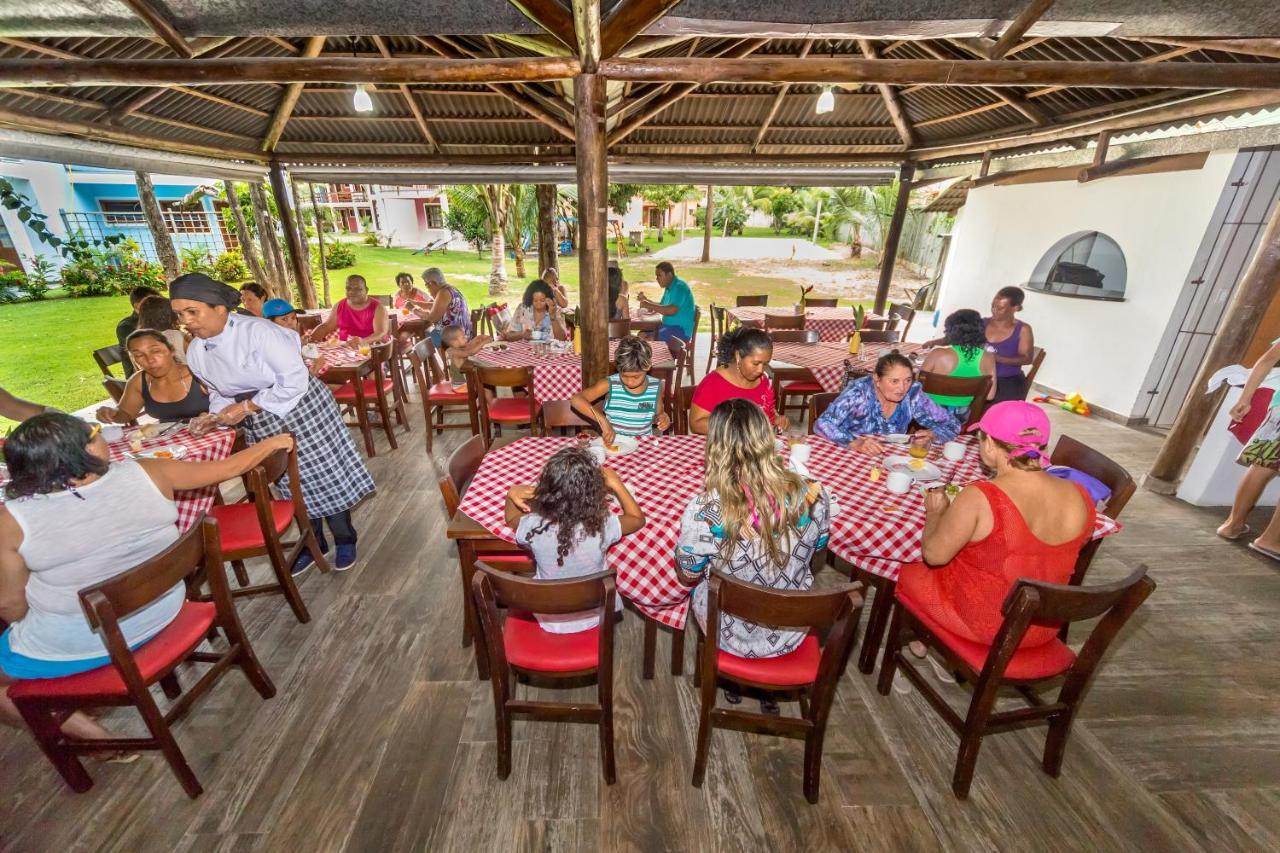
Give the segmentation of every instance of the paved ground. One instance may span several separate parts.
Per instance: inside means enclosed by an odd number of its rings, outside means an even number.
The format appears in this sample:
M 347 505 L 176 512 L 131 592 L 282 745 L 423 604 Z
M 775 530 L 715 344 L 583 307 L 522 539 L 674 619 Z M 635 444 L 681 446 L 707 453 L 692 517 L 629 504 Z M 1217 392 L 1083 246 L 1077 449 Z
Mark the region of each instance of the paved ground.
M 789 239 L 746 237 L 713 237 L 711 243 L 711 260 L 715 262 L 739 260 L 778 259 L 809 260 L 834 260 L 840 257 L 836 252 L 819 246 L 811 241 L 797 238 Z M 690 238 L 652 253 L 651 258 L 670 260 L 700 260 L 702 255 L 703 237 Z

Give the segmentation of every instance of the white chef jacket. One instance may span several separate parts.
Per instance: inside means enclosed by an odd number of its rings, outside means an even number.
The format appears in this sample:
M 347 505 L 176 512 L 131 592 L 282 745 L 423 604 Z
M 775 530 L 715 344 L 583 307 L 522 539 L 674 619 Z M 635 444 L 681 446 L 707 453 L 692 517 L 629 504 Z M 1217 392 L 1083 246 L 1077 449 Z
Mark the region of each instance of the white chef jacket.
M 187 365 L 209 390 L 209 411 L 215 413 L 232 404 L 237 396 L 256 391 L 250 399 L 259 408 L 282 418 L 291 411 L 308 390 L 309 374 L 302 358 L 297 333 L 261 318 L 231 314 L 222 332 L 210 338 L 193 340 L 187 351 Z

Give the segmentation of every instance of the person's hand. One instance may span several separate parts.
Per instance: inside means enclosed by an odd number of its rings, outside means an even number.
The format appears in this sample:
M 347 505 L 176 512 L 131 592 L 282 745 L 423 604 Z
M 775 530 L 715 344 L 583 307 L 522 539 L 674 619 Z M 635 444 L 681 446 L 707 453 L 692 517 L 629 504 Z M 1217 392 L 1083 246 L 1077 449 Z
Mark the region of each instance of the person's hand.
M 849 448 L 870 456 L 881 456 L 886 451 L 880 441 L 873 436 L 864 436 L 850 443 Z
M 111 424 L 115 422 L 115 417 L 118 411 L 117 409 L 110 407 L 104 406 L 98 408 L 95 412 L 95 418 L 100 422 L 106 424 Z
M 601 416 L 599 424 L 601 432 L 601 441 L 607 446 L 612 446 L 616 439 L 616 432 L 609 421 Z
M 924 502 L 927 515 L 939 514 L 946 511 L 950 507 L 950 502 L 947 497 L 945 488 L 933 488 L 925 491 L 924 496 Z
M 1248 415 L 1252 407 L 1252 400 L 1247 398 L 1242 399 L 1233 406 L 1230 411 L 1230 417 L 1233 422 L 1242 422 Z
M 208 413 L 204 413 L 197 416 L 190 421 L 188 425 L 188 429 L 194 436 L 201 436 L 213 430 L 217 426 L 217 422 L 214 416 Z
M 912 443 L 917 443 L 926 446 L 936 441 L 936 435 L 932 430 L 926 429 L 921 429 L 911 434 L 911 439 Z
M 780 414 L 775 417 L 774 425 L 777 431 L 784 432 L 790 428 L 791 424 L 789 417 Z
M 244 403 L 234 403 L 220 411 L 215 417 L 217 423 L 228 426 L 233 426 L 239 424 L 249 413 L 247 407 Z
M 625 489 L 625 486 L 619 476 L 614 469 L 602 465 L 601 470 L 606 488 L 616 493 L 621 489 Z
M 264 440 L 261 444 L 273 452 L 276 450 L 281 450 L 290 451 L 295 445 L 294 438 L 291 433 L 282 433 L 270 437 Z
M 520 333 L 520 340 L 527 341 L 531 341 L 533 337 L 533 333 L 532 330 L 525 330 Z
M 657 419 L 657 426 L 660 431 L 664 431 L 670 427 L 671 421 L 665 410 L 660 410 Z
M 528 484 L 518 484 L 512 486 L 507 493 L 507 497 L 517 509 L 524 513 L 531 512 L 531 502 L 535 494 L 535 487 Z

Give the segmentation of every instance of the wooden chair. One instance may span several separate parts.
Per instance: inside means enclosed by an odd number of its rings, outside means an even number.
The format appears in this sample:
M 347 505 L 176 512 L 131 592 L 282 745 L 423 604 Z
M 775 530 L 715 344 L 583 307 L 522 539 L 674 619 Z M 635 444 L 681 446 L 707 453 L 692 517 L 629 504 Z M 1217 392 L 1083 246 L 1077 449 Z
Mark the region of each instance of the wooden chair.
M 715 359 L 720 337 L 726 332 L 728 316 L 725 309 L 712 303 L 709 307 L 710 317 L 710 340 L 706 367 L 703 373 L 711 371 L 713 359 Z
M 838 307 L 838 298 L 820 298 L 808 297 L 805 301 L 806 306 L 810 308 L 833 308 Z
M 768 332 L 774 343 L 789 343 L 816 344 L 820 341 L 818 330 L 808 329 L 779 329 Z
M 607 334 L 609 339 L 615 339 L 625 337 L 631 335 L 631 323 L 629 318 L 609 321 Z
M 434 435 L 446 430 L 469 429 L 478 436 L 480 430 L 477 411 L 471 406 L 467 390 L 456 392 L 448 381 L 447 372 L 439 354 L 427 337 L 416 346 L 421 346 L 428 357 L 425 362 L 419 357 L 417 348 L 409 348 L 408 356 L 416 381 L 421 391 L 421 398 L 424 414 L 424 425 L 426 448 L 429 455 L 433 450 Z M 445 421 L 448 414 L 465 414 L 469 417 L 466 423 Z
M 666 342 L 676 366 L 672 386 L 679 387 L 682 383 L 686 369 L 692 382 L 693 369 L 692 364 L 692 352 L 683 341 L 675 337 Z
M 690 410 L 696 386 L 688 385 L 678 387 L 674 397 L 674 412 L 673 419 L 674 433 L 678 435 L 690 435 Z
M 838 682 L 851 651 L 863 601 L 855 585 L 845 585 L 832 590 L 776 591 L 739 581 L 716 570 L 708 580 L 705 638 L 699 633 L 695 679 L 702 692 L 692 785 L 702 787 L 712 727 L 718 727 L 804 739 L 805 745 L 803 794 L 810 803 L 818 802 L 823 743 L 828 716 Z M 743 658 L 720 649 L 716 640 L 720 635 L 720 619 L 722 611 L 755 624 L 810 629 L 798 648 L 783 656 L 771 658 Z M 716 707 L 717 683 L 722 680 L 765 692 L 798 695 L 802 715 L 798 718 L 767 715 Z M 826 640 L 820 644 L 817 635 L 826 632 Z
M 258 661 L 243 630 L 228 591 L 216 522 L 205 518 L 158 555 L 110 579 L 80 591 L 81 606 L 91 627 L 100 633 L 112 663 L 80 674 L 51 679 L 16 680 L 7 691 L 31 730 L 39 746 L 73 791 L 85 792 L 94 784 L 77 756 L 87 752 L 130 750 L 160 750 L 188 796 L 197 798 L 203 790 L 170 729 L 230 666 L 239 667 L 264 700 L 273 697 L 276 689 Z M 154 601 L 201 568 L 211 590 L 211 601 L 185 600 L 176 618 L 151 639 L 131 651 L 121 633 L 120 622 Z M 136 706 L 151 736 L 144 738 L 114 738 L 107 740 L 81 740 L 62 733 L 60 724 L 75 710 L 106 706 Z M 174 670 L 186 661 L 213 664 L 184 694 Z M 214 629 L 220 629 L 229 643 L 224 652 L 196 651 Z M 158 682 L 173 704 L 162 714 L 149 688 Z
M 487 334 L 493 337 L 493 323 L 486 310 L 487 306 L 481 305 L 481 307 L 470 309 L 470 318 L 474 335 Z
M 359 428 L 363 436 L 367 454 L 371 458 L 377 456 L 372 437 L 369 415 L 371 410 L 377 410 L 385 434 L 392 450 L 398 449 L 391 417 L 393 409 L 400 424 L 409 430 L 404 402 L 404 395 L 399 371 L 393 367 L 393 352 L 404 345 L 402 341 L 393 340 L 388 342 L 375 345 L 370 348 L 369 368 L 371 375 L 366 378 L 349 381 L 334 392 L 334 396 L 339 405 L 355 412 Z
M 494 368 L 475 366 L 467 369 L 469 402 L 479 415 L 480 431 L 485 440 L 486 447 L 492 446 L 493 425 L 529 426 L 532 435 L 541 435 L 541 406 L 532 394 L 532 371 L 529 367 L 511 368 Z M 498 397 L 497 388 L 525 389 L 526 396 Z M 494 392 L 492 402 L 488 401 L 485 394 L 486 388 Z
M 837 397 L 838 393 L 830 392 L 815 393 L 809 398 L 808 413 L 808 434 L 815 435 L 815 426 L 817 421 Z
M 901 336 L 899 332 L 890 330 L 865 329 L 860 332 L 862 343 L 884 343 L 895 344 L 900 342 Z
M 686 346 L 687 352 L 685 363 L 685 368 L 688 374 L 689 380 L 692 382 L 694 378 L 694 360 L 696 356 L 697 344 L 702 313 L 700 307 L 695 306 L 693 322 L 693 331 Z
M 288 451 L 278 449 L 243 477 L 246 499 L 234 504 L 215 503 L 208 516 L 218 522 L 222 559 L 231 563 L 239 585 L 230 592 L 233 598 L 282 593 L 300 623 L 308 623 L 310 616 L 290 570 L 303 548 L 307 548 L 322 572 L 328 572 L 330 567 L 321 551 L 310 524 L 304 501 L 295 446 Z M 275 582 L 251 585 L 243 561 L 264 555 L 268 557 L 276 578 Z M 269 486 L 286 476 L 288 480 L 290 499 L 275 499 Z M 283 542 L 282 537 L 292 523 L 297 525 L 298 537 L 294 543 Z
M 1105 652 L 1121 629 L 1156 586 L 1142 566 L 1120 582 L 1090 587 L 1069 586 L 1022 579 L 1012 588 L 1002 607 L 1004 619 L 992 645 L 982 645 L 952 634 L 931 618 L 926 610 L 898 591 L 878 682 L 879 692 L 887 697 L 898 667 L 961 738 L 951 787 L 958 799 L 967 799 L 981 743 L 985 736 L 1041 722 L 1047 723 L 1049 730 L 1042 762 L 1043 770 L 1054 778 L 1059 776 L 1066 744 L 1081 702 Z M 945 657 L 946 666 L 974 686 L 966 717 L 961 718 L 911 662 L 901 648 L 916 638 Z M 1101 617 L 1077 654 L 1058 638 L 1031 649 L 1018 649 L 1030 626 L 1054 626 Z M 995 712 L 998 691 L 1003 687 L 1014 687 L 1027 703 L 1027 707 Z M 1035 687 L 1061 678 L 1062 682 L 1056 701 L 1049 702 L 1035 692 Z
M 320 314 L 316 313 L 314 314 L 298 314 L 297 317 L 299 335 L 305 335 L 319 326 L 322 322 L 322 318 Z
M 811 379 L 796 379 L 783 382 L 775 382 L 779 413 L 785 414 L 789 409 L 796 409 L 802 412 L 807 408 L 809 399 L 812 395 L 823 391 L 823 387 L 817 382 Z M 776 330 L 769 333 L 775 343 L 800 343 L 810 345 L 817 344 L 819 340 L 818 331 L 810 329 L 801 330 Z M 799 397 L 796 403 L 789 403 L 788 399 Z
M 616 588 L 612 570 L 567 580 L 537 580 L 517 577 L 481 563 L 471 584 L 479 619 L 481 640 L 488 658 L 492 686 L 497 737 L 497 778 L 506 780 L 511 770 L 512 722 L 514 715 L 543 720 L 595 723 L 599 728 L 601 757 L 606 785 L 616 783 L 613 736 L 613 658 Z M 597 702 L 590 704 L 580 702 L 556 703 L 516 699 L 512 674 L 534 675 L 541 681 L 578 681 L 593 674 L 597 683 Z M 568 634 L 550 633 L 541 628 L 533 613 L 560 614 L 595 609 L 600 623 L 590 630 Z M 500 603 L 509 607 L 505 618 L 500 624 L 497 608 Z
M 741 295 L 736 297 L 735 303 L 735 307 L 744 307 L 767 306 L 768 302 L 768 295 Z
M 116 344 L 94 350 L 92 354 L 95 361 L 105 379 L 112 379 L 116 378 L 111 369 L 114 365 L 119 364 L 123 365 L 124 357 L 120 344 Z
M 892 327 L 896 329 L 899 322 L 905 321 L 905 324 L 900 331 L 903 341 L 908 338 L 910 328 L 913 322 L 916 311 L 911 307 L 904 305 L 900 305 L 890 302 L 888 308 L 888 313 L 890 318 L 894 321 Z
M 992 383 L 992 377 L 984 375 L 977 377 L 957 377 L 920 370 L 917 377 L 926 393 L 937 394 L 942 396 L 973 397 L 967 418 L 963 424 L 965 428 L 979 421 L 988 404 L 988 396 Z
M 379 302 L 390 310 L 393 306 L 393 296 L 388 294 L 371 294 L 372 298 Z
M 889 329 L 890 320 L 886 319 L 879 319 L 865 318 L 861 330 L 865 333 L 867 331 L 884 331 Z
M 1027 375 L 1026 384 L 1027 393 L 1024 398 L 1029 395 L 1036 377 L 1045 357 L 1045 350 L 1040 347 L 1033 347 L 1032 352 L 1033 358 Z
M 122 398 L 126 385 L 126 381 L 112 377 L 102 379 L 102 385 L 114 402 L 118 404 Z
M 796 314 L 765 314 L 763 322 L 763 327 L 767 331 L 786 329 L 792 329 L 797 330 L 805 328 L 805 316 Z

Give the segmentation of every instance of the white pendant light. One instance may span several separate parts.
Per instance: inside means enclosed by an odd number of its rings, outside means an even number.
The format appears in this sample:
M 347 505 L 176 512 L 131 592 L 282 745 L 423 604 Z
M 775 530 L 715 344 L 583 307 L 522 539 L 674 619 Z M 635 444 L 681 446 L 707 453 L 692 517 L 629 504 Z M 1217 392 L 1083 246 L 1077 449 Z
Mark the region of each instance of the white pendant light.
M 353 100 L 353 104 L 355 111 L 363 113 L 373 112 L 373 103 L 368 91 L 368 85 L 363 83 L 355 85 Z
M 820 115 L 832 112 L 835 104 L 834 94 L 831 85 L 825 85 L 816 103 L 816 113 Z

